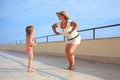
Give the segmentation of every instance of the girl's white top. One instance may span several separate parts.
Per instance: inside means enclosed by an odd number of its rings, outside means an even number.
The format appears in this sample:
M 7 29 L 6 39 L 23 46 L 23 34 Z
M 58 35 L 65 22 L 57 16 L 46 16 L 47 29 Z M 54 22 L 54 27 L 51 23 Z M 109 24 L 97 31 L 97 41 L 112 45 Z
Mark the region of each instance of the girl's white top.
M 71 25 L 71 20 L 67 20 L 67 24 L 65 29 L 63 29 L 59 26 L 61 26 L 61 22 L 58 22 L 57 25 L 60 29 L 60 33 L 62 33 L 67 39 L 71 39 L 78 35 L 78 33 L 75 29 L 71 34 L 67 33 L 72 30 L 73 27 Z

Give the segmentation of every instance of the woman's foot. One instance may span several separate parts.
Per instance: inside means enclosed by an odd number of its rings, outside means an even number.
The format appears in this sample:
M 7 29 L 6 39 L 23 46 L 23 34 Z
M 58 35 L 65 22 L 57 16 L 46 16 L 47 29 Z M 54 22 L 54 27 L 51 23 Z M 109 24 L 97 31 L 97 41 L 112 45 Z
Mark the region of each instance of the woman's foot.
M 75 68 L 76 70 L 75 65 L 74 65 L 70 67 L 70 70 L 75 70 Z
M 63 69 L 67 70 L 71 70 L 69 69 L 72 67 L 68 66 Z
M 30 72 L 34 72 L 36 70 L 34 69 L 29 69 L 26 71 Z

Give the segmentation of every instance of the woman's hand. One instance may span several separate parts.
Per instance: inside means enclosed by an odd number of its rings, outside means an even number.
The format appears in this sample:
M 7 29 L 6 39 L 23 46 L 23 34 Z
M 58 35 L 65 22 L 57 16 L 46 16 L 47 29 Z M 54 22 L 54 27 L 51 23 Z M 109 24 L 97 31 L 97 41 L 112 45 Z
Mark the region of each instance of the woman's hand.
M 69 31 L 68 34 L 71 34 L 72 32 L 73 31 Z
M 58 35 L 59 35 L 59 32 L 56 31 L 57 25 L 56 23 L 52 25 L 52 28 L 55 34 Z
M 71 22 L 72 30 L 67 33 L 70 34 L 77 28 L 77 24 L 75 22 Z
M 59 35 L 59 32 L 55 32 L 56 35 Z

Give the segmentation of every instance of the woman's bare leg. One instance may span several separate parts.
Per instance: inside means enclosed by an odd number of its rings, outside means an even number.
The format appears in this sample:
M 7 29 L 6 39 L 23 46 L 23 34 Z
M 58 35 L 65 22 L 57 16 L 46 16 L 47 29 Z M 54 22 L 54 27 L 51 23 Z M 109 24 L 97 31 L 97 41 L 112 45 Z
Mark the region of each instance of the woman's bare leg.
M 73 54 L 78 45 L 76 44 L 70 44 L 68 50 L 70 56 L 68 57 L 70 57 L 71 67 L 75 65 L 75 55 Z
M 69 44 L 66 44 L 65 49 L 65 51 L 66 57 L 70 68 L 71 63 L 70 60 L 70 55 L 68 51 L 69 47 Z

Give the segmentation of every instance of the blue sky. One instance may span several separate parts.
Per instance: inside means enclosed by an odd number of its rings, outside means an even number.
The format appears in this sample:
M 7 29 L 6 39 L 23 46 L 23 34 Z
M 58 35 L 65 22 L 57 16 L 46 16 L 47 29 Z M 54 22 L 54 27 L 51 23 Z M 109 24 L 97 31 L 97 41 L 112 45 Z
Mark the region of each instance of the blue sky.
M 25 39 L 25 27 L 28 25 L 33 25 L 35 29 L 35 33 L 34 36 L 36 37 L 43 36 L 51 34 L 53 34 L 53 32 L 51 28 L 51 25 L 56 22 L 58 22 L 58 20 L 55 13 L 58 11 L 64 10 L 67 11 L 67 12 L 71 19 L 79 24 L 78 30 L 101 26 L 112 24 L 120 23 L 120 0 L 0 0 L 0 43 L 4 43 L 12 41 L 17 40 Z M 116 34 L 120 35 L 120 27 L 115 29 L 116 30 L 113 34 L 117 35 Z M 101 35 L 99 34 L 98 34 L 99 36 Z

